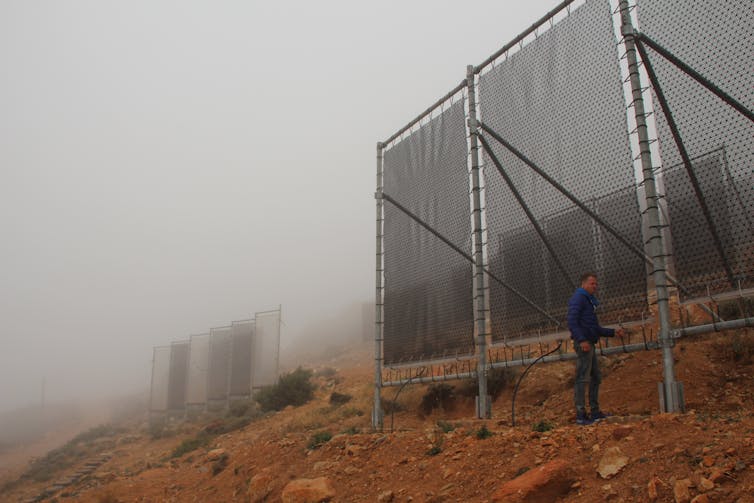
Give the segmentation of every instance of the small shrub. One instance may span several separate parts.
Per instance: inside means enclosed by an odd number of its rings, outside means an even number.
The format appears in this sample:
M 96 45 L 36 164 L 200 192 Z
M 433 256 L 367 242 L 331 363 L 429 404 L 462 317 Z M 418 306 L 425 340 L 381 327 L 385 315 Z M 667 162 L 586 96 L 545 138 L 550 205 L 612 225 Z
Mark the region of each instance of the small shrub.
M 494 434 L 485 426 L 487 425 L 483 425 L 480 429 L 476 431 L 476 435 L 475 433 L 477 439 L 486 439 L 492 436 Z
M 322 431 L 314 434 L 311 438 L 308 445 L 308 449 L 313 450 L 328 442 L 332 438 L 332 434 L 327 431 Z
M 442 447 L 444 440 L 443 435 L 439 431 L 435 430 L 432 433 L 432 447 L 425 453 L 430 456 L 434 456 L 442 452 Z
M 349 402 L 352 398 L 352 396 L 347 394 L 342 394 L 337 392 L 333 392 L 330 396 L 329 402 L 333 405 L 342 405 Z
M 186 439 L 173 450 L 169 458 L 176 458 L 180 457 L 185 454 L 193 451 L 208 444 L 211 438 L 209 435 L 201 435 L 190 439 Z
M 497 399 L 505 389 L 514 384 L 518 374 L 515 369 L 504 367 L 502 368 L 495 368 L 489 369 L 487 377 L 487 391 L 493 400 Z M 478 378 L 465 381 L 459 386 L 458 395 L 469 397 L 474 397 L 478 395 Z
M 255 402 L 251 400 L 240 400 L 231 402 L 227 415 L 233 417 L 237 417 L 250 416 L 253 414 L 255 407 Z
M 422 398 L 420 405 L 420 410 L 424 415 L 428 415 L 435 409 L 439 408 L 443 410 L 450 410 L 454 403 L 455 398 L 454 387 L 447 384 L 441 383 L 430 387 Z
M 426 454 L 430 456 L 434 456 L 439 454 L 442 452 L 442 448 L 437 445 L 433 445 L 427 452 L 426 450 Z
M 352 435 L 354 435 L 360 433 L 360 429 L 354 426 L 352 426 L 342 431 L 343 434 Z
M 533 431 L 540 432 L 546 432 L 551 430 L 555 427 L 550 423 L 546 421 L 542 420 L 537 423 L 535 423 L 532 427 Z
M 313 398 L 315 386 L 309 381 L 313 373 L 309 370 L 305 370 L 300 367 L 292 372 L 281 376 L 279 381 L 276 385 L 267 386 L 261 389 L 254 398 L 259 403 L 260 407 L 263 411 L 281 410 L 289 405 L 296 406 L 302 405 Z
M 447 433 L 451 432 L 455 430 L 455 426 L 450 423 L 446 421 L 440 420 L 438 420 L 436 424 L 443 432 L 443 433 Z

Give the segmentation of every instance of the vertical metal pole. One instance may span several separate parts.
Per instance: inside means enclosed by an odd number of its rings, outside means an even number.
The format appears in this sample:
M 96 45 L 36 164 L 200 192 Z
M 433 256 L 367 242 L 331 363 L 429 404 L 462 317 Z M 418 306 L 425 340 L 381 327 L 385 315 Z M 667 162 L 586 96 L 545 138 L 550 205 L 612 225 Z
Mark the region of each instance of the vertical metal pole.
M 374 399 L 372 415 L 372 427 L 379 432 L 383 430 L 383 413 L 381 405 L 382 372 L 383 356 L 383 310 L 384 300 L 383 269 L 384 264 L 383 257 L 383 238 L 384 204 L 382 196 L 383 190 L 383 157 L 384 145 L 379 141 L 376 146 L 377 156 L 376 189 L 375 195 L 376 205 L 376 278 L 375 301 L 375 358 Z
M 473 233 L 474 253 L 474 283 L 475 340 L 478 353 L 477 375 L 478 379 L 477 418 L 491 418 L 491 402 L 487 389 L 487 375 L 488 371 L 487 354 L 487 338 L 489 334 L 489 316 L 483 247 L 484 243 L 481 196 L 481 169 L 479 159 L 479 149 L 477 133 L 477 121 L 474 66 L 468 65 L 467 70 L 467 85 L 469 116 L 468 126 L 470 135 L 469 140 L 471 168 Z
M 620 0 L 621 32 L 624 39 L 640 154 L 647 209 L 647 220 L 649 231 L 647 246 L 652 262 L 652 272 L 657 298 L 659 325 L 659 340 L 663 356 L 663 382 L 659 387 L 661 412 L 678 412 L 684 410 L 682 384 L 675 381 L 673 350 L 674 343 L 670 333 L 670 316 L 666 272 L 665 249 L 663 242 L 662 229 L 650 149 L 650 144 L 645 116 L 645 112 L 634 38 L 634 29 L 631 21 L 628 0 Z

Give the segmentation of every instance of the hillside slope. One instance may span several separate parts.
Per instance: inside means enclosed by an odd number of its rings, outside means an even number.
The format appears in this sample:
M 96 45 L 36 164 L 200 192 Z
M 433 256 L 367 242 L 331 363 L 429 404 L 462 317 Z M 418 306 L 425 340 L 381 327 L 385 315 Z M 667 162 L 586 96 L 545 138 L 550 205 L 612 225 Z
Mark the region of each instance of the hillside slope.
M 680 341 L 675 349 L 677 378 L 685 384 L 687 414 L 658 414 L 657 382 L 663 377 L 660 352 L 630 353 L 603 359 L 602 407 L 616 416 L 585 428 L 573 423 L 572 400 L 573 362 L 536 366 L 524 380 L 516 401 L 517 427 L 511 427 L 511 381 L 494 403 L 492 420 L 473 420 L 473 400 L 457 381 L 444 409 L 422 414 L 418 408 L 429 387 L 412 385 L 400 393 L 395 414 L 385 416 L 385 432 L 370 431 L 373 368 L 367 347 L 348 350 L 327 362 L 300 362 L 315 370 L 316 398 L 307 404 L 250 420 L 225 417 L 170 423 L 161 431 L 150 430 L 146 423 L 113 429 L 90 443 L 81 443 L 78 461 L 56 471 L 50 479 L 39 483 L 27 478 L 6 487 L 2 501 L 30 501 L 58 481 L 59 485 L 45 500 L 95 502 L 173 501 L 177 502 L 280 501 L 288 483 L 301 479 L 317 479 L 332 501 L 554 501 L 577 502 L 689 501 L 754 502 L 754 334 L 727 333 Z M 397 388 L 384 389 L 384 399 L 394 398 Z M 333 391 L 348 398 L 331 403 Z M 293 497 L 289 486 L 285 498 Z

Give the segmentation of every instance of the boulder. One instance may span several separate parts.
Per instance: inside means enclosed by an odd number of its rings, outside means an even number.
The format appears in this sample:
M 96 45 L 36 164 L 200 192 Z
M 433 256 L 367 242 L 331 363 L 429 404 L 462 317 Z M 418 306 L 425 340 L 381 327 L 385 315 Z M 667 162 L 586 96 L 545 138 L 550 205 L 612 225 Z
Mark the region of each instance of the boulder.
M 605 453 L 600 460 L 597 470 L 600 475 L 603 479 L 608 479 L 616 474 L 628 464 L 629 458 L 623 454 L 619 447 L 615 446 L 616 447 L 611 447 L 605 450 Z
M 274 488 L 274 479 L 269 473 L 263 472 L 255 475 L 250 479 L 248 494 L 250 503 L 260 503 L 265 501 Z
M 689 489 L 691 487 L 692 483 L 690 479 L 682 479 L 676 481 L 673 488 L 674 497 L 675 503 L 688 503 L 691 501 L 691 497 Z
M 283 489 L 281 499 L 282 503 L 318 503 L 330 501 L 336 494 L 334 489 L 330 481 L 326 476 L 313 479 L 299 479 L 289 482 Z
M 569 463 L 563 460 L 553 460 L 528 471 L 499 487 L 492 497 L 492 501 L 499 502 L 551 502 L 567 494 L 576 480 L 575 472 Z

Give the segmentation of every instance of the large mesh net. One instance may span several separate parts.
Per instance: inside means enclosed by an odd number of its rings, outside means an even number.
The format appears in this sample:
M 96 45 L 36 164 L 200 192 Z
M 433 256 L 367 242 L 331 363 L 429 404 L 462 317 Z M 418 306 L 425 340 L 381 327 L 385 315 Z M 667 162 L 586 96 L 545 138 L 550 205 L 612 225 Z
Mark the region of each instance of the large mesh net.
M 169 380 L 168 399 L 168 407 L 171 411 L 185 408 L 189 349 L 189 341 L 183 342 L 175 342 L 171 344 Z
M 170 364 L 171 346 L 163 346 L 161 347 L 154 347 L 153 352 L 152 378 L 151 383 L 150 411 L 165 411 L 168 407 L 168 394 L 170 371 Z
M 209 355 L 209 371 L 207 389 L 207 401 L 222 401 L 227 400 L 229 379 L 231 347 L 232 341 L 230 327 L 222 327 L 218 328 L 212 328 L 210 332 Z
M 188 367 L 187 382 L 186 401 L 187 405 L 198 405 L 206 403 L 207 397 L 207 388 L 209 361 L 209 352 L 210 334 L 202 334 L 190 336 L 189 362 Z
M 655 97 L 656 122 L 663 163 L 663 178 L 672 238 L 676 275 L 692 297 L 734 289 L 754 287 L 754 128 L 754 124 L 647 46 L 649 57 L 689 155 L 723 249 L 723 258 L 718 251 L 665 118 Z M 683 11 L 679 14 L 679 2 L 672 0 L 639 1 L 638 17 L 640 30 L 750 110 L 754 109 L 754 11 L 751 0 L 704 0 L 683 3 Z M 725 270 L 724 259 L 735 276 L 732 284 Z
M 229 393 L 231 398 L 240 397 L 245 397 L 251 395 L 251 367 L 252 345 L 254 333 L 254 320 L 234 321 L 231 326 L 232 338 L 232 344 L 230 378 Z
M 384 357 L 387 364 L 411 360 L 424 360 L 448 355 L 467 354 L 473 350 L 472 267 L 469 261 L 386 200 L 384 230 L 385 293 L 384 298 Z M 387 149 L 384 155 L 384 192 L 467 254 L 471 254 L 471 236 L 464 101 L 460 99 L 406 138 Z
M 640 250 L 642 246 L 641 219 L 627 134 L 625 107 L 609 2 L 596 0 L 587 2 L 541 35 L 479 77 L 481 120 L 614 228 Z M 563 324 L 567 301 L 582 272 L 597 272 L 603 309 L 599 321 L 606 323 L 638 319 L 646 308 L 646 276 L 644 262 L 523 162 L 489 136 L 485 136 L 565 269 L 565 275 L 487 155 L 485 163 L 489 266 L 492 272 Z M 524 338 L 555 327 L 553 322 L 500 284 L 490 281 L 490 297 L 493 341 L 508 341 Z
M 280 310 L 255 314 L 255 329 L 252 347 L 252 385 L 254 389 L 277 383 L 279 371 L 280 317 Z

